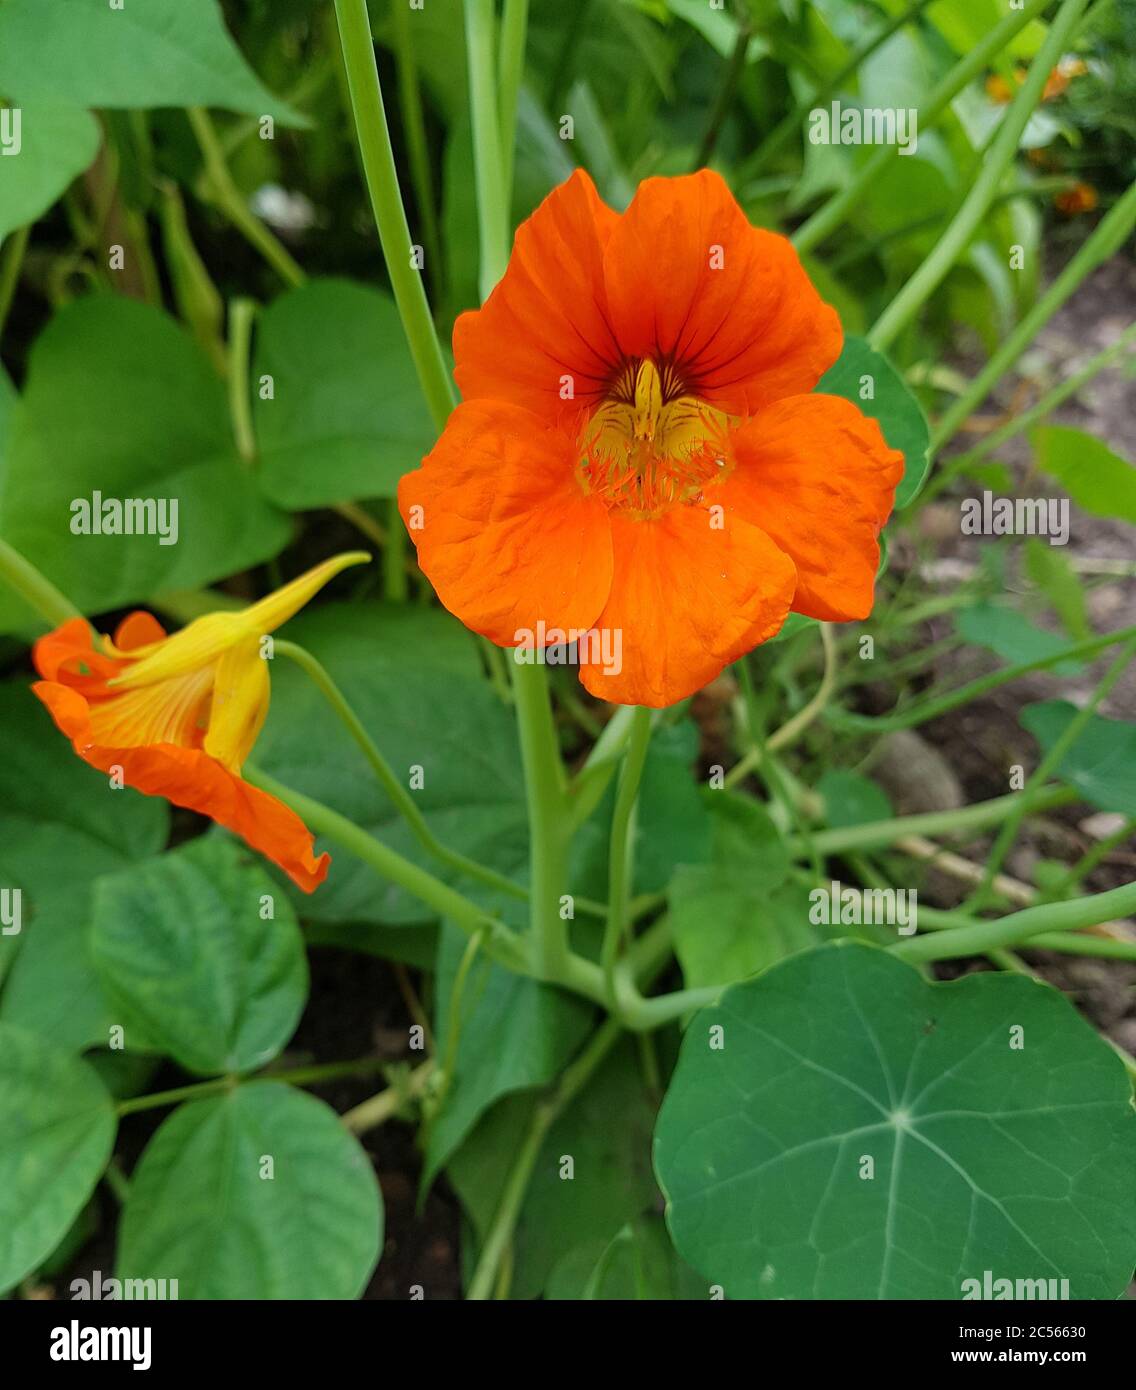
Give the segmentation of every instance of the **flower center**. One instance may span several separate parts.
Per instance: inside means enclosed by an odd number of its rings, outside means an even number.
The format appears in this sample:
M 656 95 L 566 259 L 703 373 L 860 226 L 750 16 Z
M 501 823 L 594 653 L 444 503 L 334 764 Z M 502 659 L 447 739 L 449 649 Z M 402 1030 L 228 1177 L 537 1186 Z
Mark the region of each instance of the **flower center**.
M 733 463 L 729 447 L 729 416 L 683 390 L 683 385 L 668 365 L 661 371 L 652 360 L 631 361 L 586 423 L 579 438 L 581 482 L 587 491 L 597 493 L 608 506 L 643 516 L 654 516 L 671 505 L 698 503 L 711 480 L 723 476 Z

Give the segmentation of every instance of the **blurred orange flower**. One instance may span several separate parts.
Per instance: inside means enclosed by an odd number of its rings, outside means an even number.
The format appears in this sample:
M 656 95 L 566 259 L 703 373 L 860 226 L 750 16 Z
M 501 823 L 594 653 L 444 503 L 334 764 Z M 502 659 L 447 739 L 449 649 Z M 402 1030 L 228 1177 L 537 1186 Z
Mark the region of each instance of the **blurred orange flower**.
M 1096 189 L 1090 184 L 1079 182 L 1072 187 L 1057 194 L 1054 199 L 1054 205 L 1063 214 L 1071 216 L 1091 211 L 1097 207 L 1099 199 Z
M 838 315 L 820 299 L 786 238 L 751 227 L 719 175 L 705 170 L 696 175 L 646 180 L 622 216 L 607 208 L 582 170 L 555 190 L 518 231 L 506 274 L 480 310 L 461 315 L 454 330 L 455 374 L 464 399 L 420 469 L 402 478 L 398 500 L 423 568 L 445 605 L 471 627 L 502 646 L 528 645 L 527 633 L 547 632 L 543 646 L 590 629 L 620 633 L 621 662 L 581 662 L 581 680 L 594 695 L 615 702 L 665 706 L 693 693 L 746 651 L 777 634 L 790 610 L 833 622 L 866 617 L 872 607 L 880 530 L 891 511 L 904 460 L 885 444 L 879 425 L 841 397 L 809 394 L 842 349 Z
M 1049 102 L 1064 94 L 1073 79 L 1088 72 L 1088 68 L 1084 60 L 1067 54 L 1048 74 L 1041 95 L 1042 102 Z M 1014 96 L 1014 86 L 1000 74 L 991 74 L 986 78 L 985 89 L 991 100 L 998 104 L 1007 104 Z M 1027 76 L 1027 69 L 1020 66 L 1014 70 L 1013 79 L 1014 85 L 1020 86 Z
M 243 611 L 209 613 L 170 637 L 148 612 L 135 612 L 122 621 L 113 638 L 97 639 L 81 617 L 67 622 L 35 643 L 32 660 L 43 679 L 31 687 L 83 760 L 104 772 L 121 769 L 122 783 L 213 818 L 273 861 L 303 890 L 311 893 L 326 876 L 330 856 L 313 857 L 311 834 L 292 809 L 242 779 L 241 771 L 266 717 L 270 694 L 268 665 L 260 647 L 263 639 L 306 604 L 335 574 L 370 557 L 357 551 L 330 559 Z

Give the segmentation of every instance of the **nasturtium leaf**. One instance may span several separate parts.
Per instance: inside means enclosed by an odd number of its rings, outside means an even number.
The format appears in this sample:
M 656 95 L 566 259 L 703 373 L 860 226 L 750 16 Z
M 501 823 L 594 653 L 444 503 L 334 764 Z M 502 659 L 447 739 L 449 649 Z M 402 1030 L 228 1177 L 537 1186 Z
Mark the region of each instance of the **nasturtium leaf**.
M 218 1097 L 183 1104 L 159 1127 L 135 1168 L 121 1221 L 116 1274 L 121 1279 L 176 1278 L 180 1299 L 354 1299 L 364 1291 L 382 1248 L 383 1205 L 370 1160 L 330 1107 L 315 1098 L 279 1082 L 251 1082 Z
M 982 601 L 955 613 L 955 629 L 963 640 L 991 651 L 1011 665 L 1043 659 L 1070 647 L 1070 639 L 1037 627 L 1017 611 L 1001 604 Z M 1074 659 L 1061 662 L 1052 668 L 1057 674 L 1071 674 L 1081 669 L 1083 662 Z
M 60 197 L 74 179 L 88 167 L 94 158 L 99 144 L 99 130 L 93 115 L 77 106 L 42 105 L 37 103 L 19 108 L 20 136 L 18 150 L 14 155 L 7 148 L 0 159 L 0 242 L 11 231 L 35 221 Z M 5 12 L 0 8 L 0 27 Z
M 288 104 L 272 96 L 249 67 L 224 25 L 218 0 L 129 0 L 118 8 L 103 0 L 6 0 L 0 7 L 0 92 L 18 101 L 59 101 L 81 106 L 114 109 L 203 106 L 237 111 L 296 124 L 304 121 Z
M 558 1267 L 556 1286 L 549 1289 L 548 1297 L 575 1298 L 591 1301 L 690 1301 L 708 1298 L 707 1284 L 679 1258 L 672 1245 L 663 1219 L 655 1214 L 645 1214 L 625 1226 L 609 1243 L 592 1269 L 578 1295 L 571 1292 L 563 1270 Z
M 99 294 L 75 302 L 57 314 L 33 346 L 23 398 L 14 415 L 0 499 L 0 532 L 16 549 L 33 557 L 38 567 L 84 612 L 95 613 L 145 600 L 164 590 L 192 589 L 272 557 L 289 541 L 291 521 L 262 497 L 250 471 L 239 460 L 233 441 L 224 386 L 198 348 L 167 315 L 123 297 Z M 106 504 L 152 498 L 148 509 L 119 507 L 123 522 L 148 534 L 83 534 L 79 527 L 110 514 Z M 0 595 L 0 631 L 27 624 L 27 608 L 5 592 Z
M 655 1112 L 644 1086 L 635 1045 L 628 1039 L 615 1048 L 577 1097 L 556 1120 L 541 1145 L 514 1236 L 511 1296 L 522 1299 L 544 1293 L 560 1262 L 571 1253 L 580 1252 L 571 1267 L 588 1271 L 622 1227 L 656 1204 L 659 1196 L 650 1167 L 650 1137 Z M 449 1163 L 446 1174 L 464 1204 L 477 1244 L 484 1238 L 500 1202 L 516 1154 L 530 1128 L 537 1098 L 531 1094 L 511 1096 L 488 1113 Z M 572 1180 L 562 1177 L 564 1155 L 572 1158 Z M 578 1280 L 566 1269 L 565 1279 Z
M 1115 1298 L 1123 1294 L 1136 1256 L 1136 1219 L 1131 1200 L 1136 1141 L 1130 1086 L 1121 1062 L 1060 993 L 1021 975 L 986 973 L 934 984 L 884 951 L 853 943 L 838 943 L 800 954 L 731 989 L 691 1021 L 655 1133 L 655 1168 L 667 1198 L 667 1220 L 679 1254 L 731 1299 L 960 1299 L 990 1272 L 992 1279 L 1055 1281 L 1038 1297 Z
M 896 492 L 895 507 L 900 509 L 908 505 L 918 493 L 928 469 L 929 430 L 922 408 L 890 361 L 861 338 L 846 336 L 839 360 L 823 376 L 815 389 L 819 393 L 841 396 L 855 404 L 863 413 L 877 420 L 888 444 L 905 455 L 905 472 Z M 873 393 L 865 399 L 864 392 L 869 390 Z
M 93 883 L 102 874 L 116 873 L 161 851 L 168 833 L 169 815 L 166 804 L 124 788 L 113 789 L 106 778 L 79 760 L 23 680 L 0 685 L 0 726 L 4 731 L 4 756 L 0 761 L 0 881 L 6 889 L 19 891 L 19 932 L 0 924 L 0 1021 L 28 1028 L 67 1048 L 108 1042 L 109 1006 L 90 956 L 87 931 Z
M 804 912 L 799 923 L 777 905 L 777 894 L 791 867 L 787 847 L 766 809 L 756 801 L 721 790 L 707 791 L 705 799 L 713 814 L 713 856 L 708 864 L 678 864 L 668 887 L 668 903 L 675 948 L 687 986 L 692 988 L 731 982 L 749 976 L 790 952 L 815 943 Z
M 528 838 L 523 782 L 513 716 L 483 678 L 475 639 L 449 615 L 436 610 L 361 604 L 326 604 L 298 616 L 285 633 L 322 661 L 393 768 L 413 794 L 440 842 L 511 877 L 527 872 Z M 282 782 L 331 805 L 394 848 L 442 877 L 451 877 L 416 841 L 339 721 L 329 716 L 323 697 L 303 673 L 284 660 L 273 664 L 273 702 L 256 750 L 256 763 Z M 319 842 L 333 853 L 329 875 L 319 892 L 303 900 L 304 918 L 407 925 L 432 920 L 432 911 L 342 849 Z M 463 878 L 462 885 L 490 909 L 517 914 L 518 900 Z
M 816 790 L 824 801 L 826 825 L 831 828 L 842 828 L 889 819 L 894 813 L 889 797 L 879 784 L 862 775 L 848 770 L 831 768 L 822 775 L 817 784 Z
M 90 1066 L 28 1030 L 0 1021 L 0 1294 L 8 1290 L 52 1253 L 85 1205 L 111 1156 L 117 1124 L 113 1100 Z
M 1102 717 L 1094 714 L 1061 761 L 1055 775 L 1073 787 L 1090 803 L 1104 810 L 1136 817 L 1136 723 Z M 1055 700 L 1028 705 L 1022 711 L 1021 722 L 1038 740 L 1047 753 L 1080 711 L 1071 703 Z
M 290 509 L 310 509 L 363 498 L 393 496 L 400 476 L 417 466 L 436 438 L 396 307 L 389 295 L 344 279 L 314 280 L 281 296 L 263 313 L 258 330 L 254 378 L 258 384 L 271 377 L 271 394 L 259 384 L 253 400 L 261 485 L 272 501 Z
M 453 1075 L 447 1079 L 444 1103 L 427 1130 L 425 1180 L 432 1180 L 470 1133 L 480 1116 L 501 1097 L 553 1080 L 585 1038 L 595 1011 L 584 999 L 513 972 L 481 956 L 468 972 L 461 997 L 458 1046 Z M 442 929 L 437 965 L 437 999 L 435 1031 L 439 1049 L 445 1055 L 450 1035 L 450 1003 L 455 980 L 469 937 L 447 922 Z
M 304 943 L 290 902 L 251 854 L 228 837 L 202 837 L 132 870 L 100 880 L 95 887 L 90 947 L 106 993 L 129 1036 L 132 1023 L 189 1071 L 205 1075 L 248 1071 L 264 1065 L 280 1052 L 293 1033 L 307 997 L 308 975 Z
M 1030 431 L 1029 439 L 1034 449 L 1038 466 L 1057 481 L 1077 505 L 1094 515 L 1136 523 L 1136 466 L 1119 456 L 1100 440 L 1081 430 L 1063 426 L 1043 426 Z

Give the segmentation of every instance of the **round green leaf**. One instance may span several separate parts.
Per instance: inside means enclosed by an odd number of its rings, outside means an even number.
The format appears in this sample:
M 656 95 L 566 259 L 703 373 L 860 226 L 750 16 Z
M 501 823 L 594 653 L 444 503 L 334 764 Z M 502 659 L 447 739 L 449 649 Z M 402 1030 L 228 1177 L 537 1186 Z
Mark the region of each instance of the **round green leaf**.
M 1093 714 L 1062 759 L 1055 774 L 1073 787 L 1090 803 L 1104 810 L 1136 817 L 1136 724 Z M 1048 753 L 1079 713 L 1077 707 L 1066 701 L 1054 700 L 1027 705 L 1021 715 L 1021 722 L 1038 740 L 1044 752 Z
M 417 466 L 436 438 L 395 304 L 388 294 L 343 280 L 314 280 L 279 297 L 263 314 L 257 334 L 256 378 L 272 377 L 272 397 L 259 390 L 254 403 L 262 486 L 274 502 L 291 509 L 309 509 L 364 498 L 394 495 L 400 476 Z
M 865 414 L 878 421 L 889 446 L 904 453 L 905 471 L 896 492 L 895 509 L 901 509 L 912 501 L 921 487 L 928 468 L 929 430 L 923 410 L 889 360 L 858 337 L 846 336 L 840 357 L 821 379 L 815 389 L 819 393 L 841 396 L 854 404 Z M 871 395 L 865 399 L 864 392 L 870 389 Z
M 113 1008 L 121 1013 L 129 1042 L 131 1022 L 190 1071 L 208 1075 L 256 1069 L 278 1054 L 293 1033 L 306 1000 L 308 976 L 302 936 L 289 899 L 241 847 L 219 836 L 199 839 L 144 865 L 100 880 L 95 887 L 91 939 L 93 959 Z
M 224 1096 L 183 1105 L 164 1122 L 149 1143 L 134 1172 L 120 1230 L 117 1276 L 123 1279 L 176 1278 L 181 1299 L 348 1299 L 360 1296 L 376 1264 L 382 1244 L 383 1214 L 381 1195 L 367 1154 L 324 1102 L 277 1082 L 257 1082 L 240 1086 Z
M 22 1028 L 0 1022 L 0 1294 L 36 1268 L 62 1240 L 87 1201 L 111 1155 L 116 1128 L 113 1100 L 91 1067 Z
M 0 240 L 16 228 L 33 222 L 47 210 L 94 158 L 99 145 L 99 129 L 91 113 L 73 106 L 44 106 L 38 105 L 22 107 L 18 115 L 20 135 L 17 153 L 6 151 L 0 161 Z
M 1132 1176 L 1136 1162 L 1136 1120 L 1123 1064 L 1059 993 L 1020 975 L 978 974 L 947 984 L 933 984 L 885 952 L 849 942 L 803 953 L 728 991 L 692 1021 L 656 1129 L 655 1162 L 676 1247 L 683 1258 L 732 1298 L 960 1299 L 969 1291 L 966 1279 L 1056 1280 L 1036 1297 L 1117 1298 L 1128 1283 L 1136 1253 Z

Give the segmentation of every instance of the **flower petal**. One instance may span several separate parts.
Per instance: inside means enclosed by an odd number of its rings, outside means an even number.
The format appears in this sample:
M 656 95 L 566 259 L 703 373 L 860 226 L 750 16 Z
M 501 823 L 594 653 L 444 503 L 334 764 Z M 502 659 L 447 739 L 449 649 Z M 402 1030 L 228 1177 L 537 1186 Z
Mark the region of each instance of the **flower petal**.
M 421 468 L 401 478 L 398 497 L 401 514 L 418 549 L 418 560 L 445 606 L 470 627 L 502 646 L 519 645 L 518 630 L 548 627 L 588 629 L 607 598 L 613 569 L 608 514 L 599 498 L 585 494 L 577 478 L 573 440 L 520 407 L 499 402 L 477 401 L 459 405 Z
M 674 362 L 686 391 L 735 416 L 744 416 L 781 397 L 811 390 L 841 353 L 842 333 L 837 315 L 818 295 L 787 238 L 751 226 L 719 174 L 706 170 L 686 177 L 646 179 L 610 236 L 603 261 L 611 322 L 625 355 Z
M 718 494 L 722 503 L 764 530 L 795 562 L 799 580 L 793 610 L 828 622 L 861 619 L 870 614 L 879 559 L 878 535 L 893 508 L 895 491 L 904 471 L 904 455 L 889 448 L 876 421 L 863 415 L 851 402 L 836 396 L 812 395 L 784 399 L 764 410 L 730 436 L 737 465 Z
M 203 746 L 206 753 L 215 758 L 236 775 L 251 751 L 268 711 L 270 691 L 268 662 L 261 656 L 259 640 L 250 638 L 228 649 L 217 662 L 212 688 L 211 709 Z
M 42 681 L 32 687 L 81 758 L 104 773 L 121 766 L 124 783 L 145 794 L 164 797 L 175 804 L 207 816 L 236 834 L 279 866 L 303 892 L 311 892 L 325 879 L 331 858 L 325 853 L 315 859 L 312 836 L 296 813 L 275 798 L 243 781 L 202 750 L 185 748 L 168 743 L 122 748 L 93 742 L 89 707 L 79 692 L 56 682 Z
M 553 423 L 596 401 L 619 366 L 620 353 L 608 319 L 603 277 L 603 248 L 620 218 L 600 200 L 590 177 L 579 169 L 563 184 L 554 189 L 516 233 L 513 251 L 504 276 L 481 309 L 460 315 L 454 330 L 455 377 L 464 399 L 491 398 L 523 405 Z M 575 398 L 564 400 L 561 378 L 570 376 Z
M 611 519 L 615 563 L 610 596 L 596 624 L 600 631 L 620 632 L 622 670 L 608 673 L 600 663 L 581 666 L 581 681 L 595 697 L 618 703 L 665 707 L 695 692 L 719 674 L 725 665 L 777 633 L 788 613 L 796 582 L 793 563 L 760 529 L 738 516 L 692 505 L 675 507 L 651 519 L 632 519 L 614 512 Z

